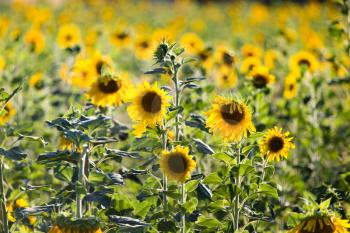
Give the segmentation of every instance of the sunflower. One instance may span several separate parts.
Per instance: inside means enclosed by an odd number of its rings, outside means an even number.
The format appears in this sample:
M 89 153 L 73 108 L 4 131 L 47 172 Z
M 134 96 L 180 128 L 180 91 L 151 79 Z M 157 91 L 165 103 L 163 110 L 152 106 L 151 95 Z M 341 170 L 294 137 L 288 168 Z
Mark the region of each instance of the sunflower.
M 252 122 L 251 118 L 251 114 L 246 104 L 241 101 L 237 101 L 230 98 L 226 98 L 221 96 L 217 96 L 214 100 L 211 109 L 205 114 L 209 117 L 206 122 L 206 126 L 210 129 L 210 131 L 221 136 L 225 141 L 236 142 L 240 141 L 244 137 L 249 133 L 255 132 L 255 128 Z
M 290 141 L 294 138 L 290 137 L 287 136 L 289 136 L 289 132 L 284 133 L 283 134 L 282 129 L 280 129 L 276 127 L 275 128 L 269 129 L 267 130 L 259 144 L 260 152 L 265 156 L 266 156 L 269 161 L 273 161 L 274 160 L 278 161 L 282 158 L 287 158 L 289 150 L 293 148 L 294 148 L 294 144 Z
M 233 52 L 229 50 L 226 46 L 220 45 L 222 46 L 218 46 L 215 52 L 214 56 L 216 60 L 217 63 L 221 65 L 225 65 L 229 67 L 232 67 L 235 63 L 235 56 Z
M 290 70 L 295 70 L 306 69 L 307 71 L 314 72 L 319 68 L 319 63 L 315 56 L 311 53 L 307 51 L 301 51 L 291 56 L 289 60 L 289 66 Z
M 229 68 L 225 66 L 222 66 L 219 70 L 215 76 L 216 85 L 220 88 L 223 89 L 229 89 L 234 87 L 237 85 L 238 79 L 234 70 Z
M 284 84 L 283 97 L 288 100 L 289 99 L 291 99 L 296 96 L 299 88 L 299 85 L 297 81 L 299 77 L 299 74 L 297 74 L 294 72 L 293 72 L 289 74 L 285 77 Z
M 346 229 L 350 227 L 350 225 L 349 220 L 344 220 L 337 217 L 325 215 L 321 216 L 317 215 L 313 215 L 313 216 L 306 217 L 305 219 L 301 221 L 301 223 L 287 233 L 346 233 L 350 232 Z
M 110 38 L 111 42 L 117 47 L 126 47 L 130 44 L 131 40 L 131 36 L 129 31 L 126 28 L 122 27 L 118 27 L 111 33 Z
M 264 65 L 268 67 L 269 69 L 273 69 L 275 66 L 275 62 L 276 64 L 278 54 L 277 50 L 271 49 L 269 50 L 267 50 L 264 56 Z
M 93 66 L 95 69 L 95 71 L 98 77 L 99 76 L 102 74 L 102 69 L 103 67 L 107 68 L 111 70 L 113 70 L 113 63 L 111 57 L 107 55 L 103 55 L 98 51 L 96 52 L 95 52 L 92 58 Z
M 74 24 L 65 24 L 60 27 L 58 32 L 58 36 L 57 40 L 59 47 L 64 49 L 73 47 L 79 43 L 80 41 L 80 31 L 79 27 Z
M 71 82 L 73 85 L 82 89 L 86 89 L 89 88 L 96 79 L 96 73 L 97 73 L 94 68 L 94 64 L 92 60 L 90 59 L 77 59 L 74 64 L 71 75 Z
M 246 44 L 244 45 L 243 45 L 241 49 L 241 53 L 244 58 L 251 57 L 259 57 L 257 58 L 261 57 L 262 53 L 262 49 L 259 47 L 249 44 Z
M 99 106 L 106 107 L 107 105 L 112 106 L 119 106 L 124 102 L 127 92 L 131 90 L 132 86 L 130 81 L 129 81 L 126 73 L 123 73 L 118 76 L 103 76 L 93 83 L 90 90 L 87 93 L 87 98 L 91 100 L 94 105 Z
M 145 35 L 139 35 L 135 40 L 134 45 L 134 49 L 136 57 L 142 60 L 147 60 L 151 58 L 152 56 L 153 49 L 154 49 L 152 44 L 151 42 L 151 38 Z
M 102 231 L 97 220 L 92 218 L 80 219 L 71 220 L 71 219 L 64 217 L 60 216 L 62 217 L 57 218 L 55 223 L 49 231 L 48 233 L 71 233 L 75 232 L 84 233 L 102 233 Z
M 261 62 L 259 58 L 255 57 L 248 57 L 243 60 L 240 67 L 240 72 L 243 74 L 247 74 L 254 69 L 254 67 L 262 65 L 261 64 Z
M 190 54 L 196 54 L 203 50 L 204 50 L 205 46 L 204 43 L 201 38 L 200 38 L 194 33 L 187 33 L 183 35 L 180 40 L 181 45 L 184 47 L 186 52 Z
M 16 114 L 16 109 L 11 105 L 13 104 L 7 103 L 4 109 L 5 111 L 6 109 L 6 113 L 4 115 L 0 116 L 0 125 L 3 125 L 10 121 L 15 114 Z
M 25 43 L 29 45 L 31 50 L 38 54 L 40 54 L 43 50 L 45 46 L 45 40 L 44 36 L 40 31 L 40 30 L 36 28 L 31 28 L 25 35 Z
M 37 72 L 33 74 L 29 79 L 29 86 L 34 87 L 40 87 L 43 75 L 43 73 L 41 72 Z
M 133 121 L 137 122 L 134 133 L 138 136 L 142 135 L 145 130 L 147 126 L 152 128 L 156 126 L 156 124 L 160 124 L 166 115 L 166 111 L 170 101 L 171 97 L 164 91 L 160 89 L 156 83 L 152 86 L 147 82 L 142 83 L 144 84 L 139 85 L 137 89 L 131 90 L 128 98 L 131 104 L 127 109 L 129 115 Z
M 249 75 L 249 79 L 251 79 L 253 85 L 257 88 L 263 88 L 267 86 L 268 84 L 276 82 L 275 81 L 275 76 L 269 73 L 269 69 L 267 67 L 263 66 L 257 66 L 253 68 Z
M 25 199 L 21 198 L 20 198 L 12 202 L 7 205 L 7 212 L 8 220 L 11 222 L 16 222 L 16 217 L 15 219 L 14 212 L 18 209 L 24 208 L 28 207 L 28 203 Z M 21 220 L 28 225 L 34 226 L 32 225 L 34 225 L 36 221 L 36 217 L 34 216 L 29 216 Z
M 183 183 L 188 179 L 190 178 L 191 172 L 195 169 L 196 165 L 196 163 L 189 154 L 189 148 L 187 147 L 180 147 L 178 144 L 173 150 L 169 151 L 163 151 L 160 156 L 160 168 L 163 173 L 170 179 L 179 182 Z
M 199 51 L 196 55 L 197 55 L 199 59 L 199 63 L 206 71 L 210 70 L 213 66 L 214 64 L 213 53 L 213 49 L 210 47 L 208 47 L 203 50 Z

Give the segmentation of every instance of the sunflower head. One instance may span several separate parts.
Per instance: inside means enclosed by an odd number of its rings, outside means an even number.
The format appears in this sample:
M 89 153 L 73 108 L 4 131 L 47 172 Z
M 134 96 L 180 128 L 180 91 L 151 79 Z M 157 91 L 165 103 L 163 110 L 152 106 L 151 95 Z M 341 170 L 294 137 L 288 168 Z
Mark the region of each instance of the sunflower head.
M 290 149 L 294 148 L 294 144 L 291 142 L 292 138 L 293 137 L 287 137 L 289 136 L 289 132 L 282 133 L 282 129 L 280 129 L 276 127 L 275 128 L 269 129 L 267 130 L 259 144 L 260 150 L 263 155 L 266 156 L 269 161 L 273 161 L 274 160 L 278 161 L 282 158 L 286 158 Z
M 131 41 L 131 37 L 130 32 L 126 29 L 128 28 L 120 27 L 119 27 L 115 29 L 115 30 L 111 35 L 111 41 L 115 46 L 120 47 L 125 47 L 129 45 Z
M 236 60 L 234 53 L 227 48 L 228 47 L 221 45 L 223 46 L 218 46 L 217 50 L 216 48 L 215 56 L 214 54 L 217 63 L 221 65 L 224 65 L 230 67 L 234 66 L 235 62 L 235 58 Z
M 151 128 L 161 123 L 164 118 L 165 118 L 167 109 L 170 105 L 170 96 L 163 90 L 158 87 L 157 83 L 151 85 L 147 82 L 142 83 L 144 84 L 139 85 L 137 89 L 129 91 L 128 99 L 131 103 L 127 110 L 130 117 L 134 121 L 138 124 L 142 124 L 144 129 L 146 125 Z
M 251 44 L 247 44 L 243 45 L 241 49 L 241 53 L 244 58 L 251 57 L 259 57 L 257 58 L 261 57 L 262 53 L 262 49 L 259 47 L 255 46 Z
M 323 215 L 315 215 L 307 217 L 300 222 L 301 223 L 287 233 L 346 233 L 348 232 L 347 228 L 350 228 L 350 223 L 347 222 L 350 220 L 343 220 L 339 218 L 333 216 Z
M 0 116 L 0 125 L 3 125 L 10 121 L 15 114 L 16 114 L 16 110 L 12 105 L 11 103 L 7 103 L 5 107 L 4 106 L 5 113 Z
M 192 171 L 196 168 L 196 163 L 189 154 L 189 149 L 188 147 L 184 147 L 176 146 L 175 150 L 169 151 L 163 151 L 160 156 L 160 168 L 163 173 L 170 179 L 175 181 L 184 183 L 190 176 Z
M 237 85 L 238 79 L 234 70 L 225 66 L 222 66 L 217 73 L 215 77 L 215 80 L 218 87 L 222 89 L 229 89 L 234 87 Z
M 205 46 L 203 41 L 194 33 L 187 33 L 183 35 L 180 41 L 181 45 L 185 48 L 186 52 L 190 54 L 195 54 L 199 52 L 200 51 L 204 50 Z
M 221 96 L 217 96 L 214 100 L 211 108 L 206 114 L 208 117 L 206 122 L 206 126 L 210 129 L 210 131 L 221 136 L 225 140 L 231 142 L 238 142 L 249 133 L 255 132 L 255 128 L 252 122 L 250 110 L 249 110 L 247 105 L 242 101 L 233 100 L 232 98 L 226 98 Z
M 240 68 L 240 72 L 243 74 L 247 74 L 253 70 L 256 67 L 261 65 L 261 62 L 259 58 L 255 57 L 246 57 L 242 62 Z
M 148 60 L 152 55 L 153 47 L 151 40 L 148 36 L 144 35 L 139 35 L 135 40 L 134 45 L 135 55 L 140 59 L 144 60 Z
M 305 51 L 301 51 L 291 56 L 289 60 L 289 66 L 291 70 L 302 70 L 300 71 L 307 70 L 305 71 L 313 72 L 317 71 L 319 67 L 319 63 L 317 59 L 311 52 Z
M 68 233 L 72 232 L 89 233 L 102 233 L 99 222 L 94 218 L 74 219 L 75 220 L 62 216 L 61 216 L 56 219 L 55 223 L 49 231 L 48 233 Z
M 73 47 L 79 43 L 80 39 L 80 31 L 79 27 L 74 24 L 65 24 L 60 27 L 58 33 L 58 39 L 57 37 L 59 47 L 60 47 L 64 49 Z
M 121 73 L 120 75 L 108 74 L 101 76 L 94 82 L 89 90 L 86 95 L 88 99 L 90 99 L 93 104 L 97 106 L 106 107 L 107 105 L 112 106 L 118 106 L 122 104 L 125 100 L 127 95 L 127 92 L 131 90 L 132 88 L 131 82 L 129 81 L 127 73 Z
M 265 66 L 257 66 L 253 68 L 253 69 L 250 73 L 249 77 L 251 80 L 254 87 L 259 88 L 263 88 L 267 86 L 268 84 L 276 82 L 275 81 L 275 76 L 269 73 L 269 69 Z
M 293 72 L 289 74 L 285 77 L 284 84 L 283 97 L 288 100 L 293 98 L 297 95 L 299 87 L 298 78 L 299 78 L 299 74 L 293 73 Z

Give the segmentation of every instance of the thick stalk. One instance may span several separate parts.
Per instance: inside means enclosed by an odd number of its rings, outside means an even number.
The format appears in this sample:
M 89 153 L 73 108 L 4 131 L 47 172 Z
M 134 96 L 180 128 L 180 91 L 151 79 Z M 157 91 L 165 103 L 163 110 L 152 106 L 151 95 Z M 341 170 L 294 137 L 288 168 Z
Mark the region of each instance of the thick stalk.
M 175 86 L 175 108 L 178 108 L 180 105 L 180 92 L 178 74 L 178 69 L 177 69 L 175 64 L 173 63 L 174 76 L 173 78 Z M 175 140 L 178 141 L 179 141 L 179 121 L 180 117 L 179 114 L 176 114 L 175 121 L 176 125 L 175 126 Z
M 2 232 L 5 233 L 9 233 L 8 221 L 6 207 L 6 197 L 4 191 L 4 183 L 3 170 L 4 166 L 3 164 L 3 160 L 1 157 L 0 162 L 0 195 L 1 201 L 0 199 L 1 209 L 1 214 L 2 228 L 3 226 Z
M 240 205 L 239 200 L 240 196 L 238 192 L 240 190 L 238 190 L 240 186 L 241 181 L 240 180 L 239 167 L 240 169 L 240 146 L 238 146 L 238 153 L 236 158 L 237 160 L 238 170 L 236 175 L 235 184 L 236 186 L 234 208 L 234 232 L 239 229 L 239 217 L 240 213 L 239 208 L 240 210 L 239 205 Z
M 350 45 L 350 0 L 346 0 L 347 8 L 348 9 L 347 14 L 347 31 L 348 41 L 348 45 Z M 350 46 L 348 49 L 348 54 L 350 58 Z
M 165 174 L 163 174 L 162 181 L 163 181 L 162 186 L 163 184 L 163 204 L 164 212 L 167 212 L 167 201 L 166 192 L 168 189 L 168 183 L 167 178 Z M 162 137 L 162 146 L 164 151 L 166 151 L 167 147 L 167 135 L 165 127 L 164 126 Z
M 184 204 L 186 202 L 186 198 L 185 185 L 183 182 L 181 185 L 181 191 L 182 195 L 181 204 Z M 185 233 L 186 231 L 186 223 L 185 214 L 182 214 L 181 217 L 181 225 L 182 225 L 181 229 L 181 233 Z
M 80 219 L 81 218 L 83 217 L 83 212 L 81 195 L 78 192 L 78 186 L 81 185 L 84 187 L 85 185 L 85 174 L 84 176 L 85 170 L 85 161 L 88 148 L 89 147 L 83 147 L 83 151 L 80 158 L 78 162 L 78 182 L 76 188 L 76 218 Z

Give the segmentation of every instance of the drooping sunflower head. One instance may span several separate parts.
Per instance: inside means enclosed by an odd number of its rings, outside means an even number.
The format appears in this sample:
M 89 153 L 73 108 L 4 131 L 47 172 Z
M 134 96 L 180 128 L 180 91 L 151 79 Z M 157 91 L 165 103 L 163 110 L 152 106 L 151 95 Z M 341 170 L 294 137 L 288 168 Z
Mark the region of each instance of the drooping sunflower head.
M 73 47 L 79 43 L 80 39 L 80 31 L 79 27 L 74 24 L 65 24 L 60 27 L 58 33 L 58 39 L 57 37 L 59 47 L 60 47 L 64 49 Z
M 253 69 L 250 73 L 249 77 L 251 80 L 254 87 L 259 88 L 263 88 L 267 86 L 268 84 L 276 82 L 275 81 L 275 76 L 269 73 L 269 69 L 265 66 L 257 66 L 253 68 Z
M 240 71 L 242 74 L 246 74 L 250 72 L 256 67 L 261 65 L 261 62 L 259 58 L 255 57 L 249 57 L 245 59 L 241 62 Z
M 304 69 L 310 72 L 314 72 L 318 70 L 319 66 L 319 63 L 316 57 L 311 53 L 307 51 L 301 51 L 291 56 L 289 60 L 289 66 L 291 70 L 302 70 Z
M 346 229 L 350 227 L 350 225 L 349 220 L 344 220 L 333 216 L 323 215 L 313 215 L 315 216 L 310 216 L 299 222 L 301 223 L 287 233 L 346 233 L 350 232 Z
M 170 179 L 175 181 L 184 183 L 189 177 L 190 179 L 191 172 L 195 169 L 196 165 L 196 163 L 189 154 L 189 149 L 188 147 L 184 147 L 176 146 L 175 150 L 169 151 L 163 151 L 160 156 L 160 168 L 163 173 Z
M 196 54 L 200 51 L 204 50 L 205 46 L 204 43 L 201 38 L 194 33 L 185 33 L 180 40 L 181 46 L 183 46 L 184 47 L 186 52 L 190 54 Z
M 166 111 L 170 104 L 170 96 L 163 90 L 158 87 L 157 83 L 151 85 L 147 82 L 142 83 L 135 90 L 131 90 L 128 98 L 131 103 L 127 110 L 129 115 L 133 121 L 143 124 L 150 127 L 153 127 L 157 124 L 161 123 L 166 115 Z
M 86 94 L 87 98 L 91 100 L 94 105 L 103 107 L 110 106 L 118 106 L 125 102 L 127 92 L 131 90 L 132 88 L 131 82 L 129 81 L 127 73 L 122 73 L 116 77 L 115 75 L 109 76 L 102 76 L 97 79 L 92 85 L 90 89 Z
M 216 74 L 215 77 L 215 81 L 217 86 L 222 89 L 229 89 L 234 87 L 237 85 L 238 79 L 237 77 L 234 69 L 226 67 L 227 66 L 222 66 Z
M 3 125 L 10 121 L 15 114 L 16 114 L 16 110 L 12 105 L 11 103 L 7 103 L 4 109 L 6 112 L 1 116 L 0 117 L 0 125 Z
M 293 138 L 291 137 L 287 137 L 289 136 L 289 132 L 282 133 L 282 129 L 280 129 L 276 127 L 275 128 L 269 129 L 267 130 L 259 144 L 260 151 L 269 161 L 273 161 L 274 160 L 278 161 L 282 158 L 287 158 L 290 149 L 294 148 L 294 144 L 291 142 Z
M 220 96 L 216 96 L 214 100 L 211 108 L 206 114 L 208 117 L 206 122 L 206 126 L 210 129 L 210 131 L 222 137 L 225 141 L 234 142 L 238 142 L 249 133 L 255 132 L 255 128 L 252 122 L 250 110 L 249 110 L 247 105 L 242 101 L 233 100 L 233 99 Z

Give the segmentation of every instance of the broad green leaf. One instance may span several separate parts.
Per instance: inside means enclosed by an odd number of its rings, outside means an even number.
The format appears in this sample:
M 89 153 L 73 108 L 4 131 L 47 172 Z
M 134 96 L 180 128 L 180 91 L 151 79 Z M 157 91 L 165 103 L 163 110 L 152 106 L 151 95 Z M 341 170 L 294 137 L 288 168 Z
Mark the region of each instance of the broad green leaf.
M 222 183 L 222 179 L 221 178 L 218 174 L 217 172 L 212 172 L 214 173 L 211 173 L 204 178 L 203 181 L 204 184 L 218 184 Z
M 186 191 L 189 192 L 189 193 L 194 191 L 197 187 L 200 181 L 201 180 L 192 180 L 190 181 L 185 184 Z

